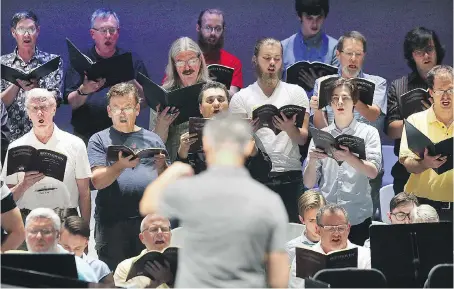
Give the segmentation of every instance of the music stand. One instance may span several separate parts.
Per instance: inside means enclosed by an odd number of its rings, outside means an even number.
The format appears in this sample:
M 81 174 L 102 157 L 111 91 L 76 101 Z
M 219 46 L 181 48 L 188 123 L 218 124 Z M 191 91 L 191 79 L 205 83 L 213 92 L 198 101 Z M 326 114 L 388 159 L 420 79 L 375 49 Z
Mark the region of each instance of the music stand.
M 75 256 L 70 254 L 52 254 L 16 253 L 8 253 L 6 254 L 2 254 L 1 259 L 1 265 L 6 267 L 22 269 L 62 276 L 68 278 L 77 279 L 78 277 L 75 260 Z
M 422 288 L 430 270 L 437 264 L 453 262 L 453 227 L 451 222 L 442 222 L 438 223 L 402 224 L 397 225 L 375 226 L 370 227 L 371 260 L 372 268 L 378 269 L 385 275 L 390 288 L 399 288 L 418 287 Z

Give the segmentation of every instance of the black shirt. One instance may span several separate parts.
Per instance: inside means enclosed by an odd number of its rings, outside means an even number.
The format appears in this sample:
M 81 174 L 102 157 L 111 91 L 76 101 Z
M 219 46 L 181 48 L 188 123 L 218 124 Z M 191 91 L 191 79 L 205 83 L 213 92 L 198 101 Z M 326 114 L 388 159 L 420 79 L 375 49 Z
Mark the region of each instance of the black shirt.
M 400 96 L 409 91 L 418 88 L 428 89 L 427 83 L 423 80 L 417 72 L 413 72 L 408 75 L 398 79 L 394 80 L 388 90 L 388 94 L 387 113 L 385 121 L 385 133 L 387 133 L 388 127 L 391 122 L 399 120 L 403 120 L 400 109 L 399 104 L 399 100 Z M 400 145 L 400 138 L 395 140 L 394 148 L 394 152 L 397 157 L 399 155 Z
M 7 213 L 15 208 L 16 208 L 16 204 L 13 198 L 12 194 L 3 182 L 1 182 L 1 210 L 1 214 Z M 4 230 L 5 229 L 1 228 L 1 242 L 3 243 L 4 240 L 7 234 Z
M 103 130 L 111 126 L 112 122 L 107 113 L 107 101 L 106 97 L 109 87 L 104 86 L 96 92 L 88 96 L 85 103 L 78 108 L 72 111 L 71 123 L 74 129 L 74 134 L 82 138 L 86 144 L 87 144 L 90 137 L 95 133 Z M 79 74 L 71 65 L 66 72 L 64 83 L 64 102 L 68 104 L 68 95 L 72 92 L 78 89 L 83 82 L 84 76 Z M 132 53 L 133 66 L 136 77 L 139 71 L 148 77 L 148 74 L 144 64 L 137 54 Z M 103 59 L 96 51 L 95 46 L 92 46 L 91 48 L 82 53 L 89 57 L 92 61 L 96 62 Z M 113 56 L 120 55 L 128 52 L 118 47 L 117 48 Z

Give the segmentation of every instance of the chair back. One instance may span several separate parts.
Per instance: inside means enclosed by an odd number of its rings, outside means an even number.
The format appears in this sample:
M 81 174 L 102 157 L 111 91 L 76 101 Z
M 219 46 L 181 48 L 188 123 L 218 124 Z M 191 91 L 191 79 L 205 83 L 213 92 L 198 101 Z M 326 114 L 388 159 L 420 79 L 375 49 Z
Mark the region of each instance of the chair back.
M 302 232 L 304 231 L 305 227 L 303 224 L 295 223 L 288 223 L 287 226 L 287 241 L 289 241 L 297 237 L 301 236 Z
M 390 222 L 387 216 L 388 211 L 389 213 L 391 199 L 393 198 L 395 194 L 394 193 L 393 184 L 389 184 L 381 188 L 379 193 L 380 195 L 380 200 L 381 216 L 382 222 L 388 223 L 389 224 Z
M 182 227 L 178 227 L 176 228 L 171 230 L 172 234 L 171 239 L 170 246 L 175 247 L 183 248 L 184 246 L 184 242 L 186 235 L 187 231 Z
M 347 268 L 338 268 L 334 269 L 324 269 L 319 271 L 315 274 L 314 279 L 330 284 L 330 288 L 387 288 L 387 284 L 386 279 L 383 273 L 376 269 L 369 269 Z
M 393 184 L 393 178 L 391 174 L 391 170 L 394 165 L 398 160 L 397 156 L 394 153 L 394 146 L 392 145 L 382 145 L 383 164 L 382 165 L 384 171 L 384 175 L 382 181 L 382 186 L 387 186 L 385 185 Z
M 429 273 L 426 285 L 423 287 L 428 288 L 453 288 L 453 264 L 441 264 L 434 266 Z

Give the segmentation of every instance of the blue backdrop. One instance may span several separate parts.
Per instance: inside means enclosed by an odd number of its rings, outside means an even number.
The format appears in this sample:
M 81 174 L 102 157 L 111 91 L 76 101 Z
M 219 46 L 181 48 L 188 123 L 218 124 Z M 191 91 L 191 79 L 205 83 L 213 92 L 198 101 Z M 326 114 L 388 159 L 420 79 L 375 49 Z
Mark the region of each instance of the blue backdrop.
M 2 0 L 1 5 L 2 40 L 1 44 L 2 54 L 10 53 L 15 48 L 15 42 L 10 33 L 10 20 L 13 14 L 20 10 L 30 9 L 38 15 L 41 23 L 41 31 L 38 42 L 41 50 L 62 55 L 67 66 L 67 50 L 64 38 L 69 37 L 79 48 L 93 44 L 89 35 L 90 15 L 96 8 L 106 7 L 115 10 L 119 16 L 121 29 L 119 41 L 119 46 L 136 52 L 143 58 L 152 80 L 159 81 L 163 78 L 169 46 L 179 36 L 188 36 L 196 40 L 195 26 L 199 12 L 206 8 L 221 8 L 226 14 L 226 34 L 225 49 L 240 58 L 243 64 L 244 84 L 248 85 L 255 81 L 251 61 L 255 41 L 262 36 L 270 36 L 282 40 L 295 33 L 299 27 L 293 0 L 167 0 L 163 1 L 151 0 L 71 0 Z M 447 52 L 444 64 L 453 65 L 453 0 L 332 0 L 328 17 L 325 23 L 325 31 L 336 39 L 347 30 L 358 30 L 367 37 L 368 50 L 364 69 L 366 73 L 379 75 L 390 81 L 409 72 L 403 57 L 403 39 L 406 32 L 419 25 L 435 30 Z M 56 118 L 57 125 L 65 130 L 72 131 L 70 123 L 71 111 L 69 106 L 63 105 L 58 110 Z M 140 126 L 148 127 L 149 110 L 142 110 L 138 120 Z

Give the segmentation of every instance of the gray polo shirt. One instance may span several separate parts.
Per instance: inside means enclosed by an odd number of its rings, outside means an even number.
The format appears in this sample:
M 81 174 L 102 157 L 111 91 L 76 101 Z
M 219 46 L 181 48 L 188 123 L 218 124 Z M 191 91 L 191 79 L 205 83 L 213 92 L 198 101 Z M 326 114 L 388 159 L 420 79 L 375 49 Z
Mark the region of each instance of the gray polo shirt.
M 372 206 L 371 189 L 368 177 L 345 162 L 340 165 L 332 158 L 327 157 L 316 162 L 317 184 L 320 180 L 319 187 L 327 202 L 341 205 L 347 212 L 352 225 L 356 225 L 361 223 L 366 219 L 372 216 Z M 381 143 L 377 129 L 370 125 L 353 120 L 349 126 L 342 130 L 338 129 L 334 122 L 321 130 L 329 132 L 334 137 L 344 134 L 352 135 L 364 139 L 366 150 L 366 160 L 374 164 L 379 172 L 382 165 Z M 315 147 L 313 140 L 310 141 L 309 151 Z M 306 165 L 309 163 L 310 155 L 308 155 Z
M 176 283 L 176 287 L 228 287 L 233 288 L 266 287 L 265 264 L 265 254 L 273 252 L 285 252 L 287 215 L 285 208 L 279 196 L 268 188 L 251 178 L 247 170 L 242 167 L 215 166 L 210 168 L 198 175 L 182 179 L 169 186 L 163 193 L 159 206 L 159 213 L 168 217 L 176 217 L 180 219 L 183 227 L 187 230 L 184 246 L 180 252 Z

